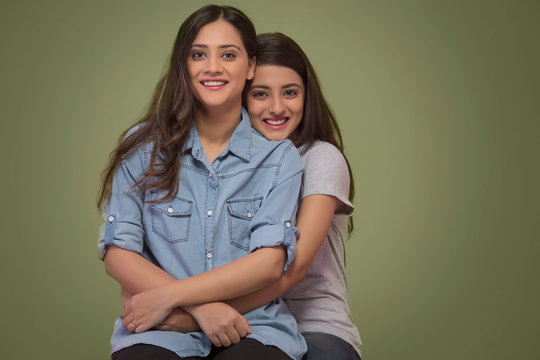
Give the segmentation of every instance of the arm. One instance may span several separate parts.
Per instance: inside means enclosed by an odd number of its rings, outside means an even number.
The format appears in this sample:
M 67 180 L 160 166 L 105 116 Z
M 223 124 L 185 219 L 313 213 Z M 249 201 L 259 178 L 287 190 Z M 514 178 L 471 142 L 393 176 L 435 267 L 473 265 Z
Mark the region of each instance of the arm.
M 295 246 L 294 225 L 297 203 L 289 200 L 297 198 L 301 183 L 301 164 L 298 154 L 291 144 L 284 144 L 286 147 L 280 160 L 280 166 L 276 167 L 275 178 L 261 206 L 250 221 L 250 254 L 210 271 L 184 279 L 175 281 L 133 296 L 126 305 L 122 314 L 124 318 L 123 325 L 137 332 L 142 332 L 158 324 L 170 313 L 173 308 L 233 298 L 247 294 L 277 280 L 281 275 L 286 259 L 288 264 L 292 261 Z
M 132 322 L 136 327 L 129 329 L 139 333 L 145 331 L 158 324 L 169 315 L 174 308 L 232 298 L 244 295 L 259 289 L 276 280 L 280 277 L 285 259 L 285 253 L 283 245 L 273 247 L 265 247 L 232 262 L 206 272 L 181 280 L 177 280 L 133 296 L 126 305 L 122 314 L 124 318 L 122 325 L 127 328 Z
M 244 296 L 225 301 L 229 305 L 236 309 L 240 313 L 245 313 L 266 304 L 282 294 L 303 280 L 311 263 L 316 255 L 327 235 L 336 209 L 337 201 L 336 197 L 325 195 L 310 195 L 303 199 L 297 217 L 297 226 L 300 230 L 301 235 L 297 241 L 297 247 L 295 260 L 289 269 L 281 275 L 279 279 L 266 287 Z M 191 309 L 199 312 L 200 316 L 209 328 L 213 320 L 223 321 L 219 313 L 229 306 L 222 303 L 212 303 L 192 306 Z M 178 331 L 183 324 L 183 318 L 169 318 L 166 329 Z M 219 328 L 219 324 L 214 326 Z M 224 307 L 220 308 L 218 304 Z
M 173 309 L 166 319 L 156 327 L 157 330 L 176 331 L 184 333 L 202 330 L 207 334 L 215 346 L 229 346 L 234 343 L 238 343 L 241 339 L 251 332 L 247 320 L 233 308 L 223 303 L 207 303 L 203 308 L 193 307 L 186 307 L 187 312 L 180 308 Z M 121 284 L 123 300 L 126 304 L 133 295 L 173 282 L 175 278 L 136 253 L 122 249 L 116 246 L 110 246 L 104 259 L 107 272 Z
M 295 260 L 291 266 L 279 279 L 263 289 L 254 292 L 250 294 L 227 301 L 228 304 L 232 306 L 241 313 L 245 313 L 263 305 L 271 301 L 287 291 L 303 280 L 311 264 L 327 235 L 333 218 L 337 203 L 337 198 L 327 195 L 310 195 L 303 199 L 301 203 L 297 218 L 297 226 L 300 231 L 300 236 L 297 241 L 297 247 Z

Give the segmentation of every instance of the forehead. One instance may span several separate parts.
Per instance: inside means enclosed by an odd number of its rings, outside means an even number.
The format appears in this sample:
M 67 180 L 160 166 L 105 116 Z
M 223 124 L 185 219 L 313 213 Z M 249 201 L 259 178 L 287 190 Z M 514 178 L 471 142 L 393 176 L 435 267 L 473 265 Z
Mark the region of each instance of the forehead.
M 221 19 L 205 25 L 199 31 L 193 42 L 193 46 L 198 45 L 212 46 L 234 45 L 243 49 L 243 45 L 241 37 L 236 28 L 225 20 Z
M 262 85 L 281 86 L 285 85 L 296 84 L 300 86 L 304 86 L 302 80 L 299 74 L 295 71 L 288 67 L 275 65 L 262 65 L 256 67 L 254 80 L 253 81 L 252 86 Z

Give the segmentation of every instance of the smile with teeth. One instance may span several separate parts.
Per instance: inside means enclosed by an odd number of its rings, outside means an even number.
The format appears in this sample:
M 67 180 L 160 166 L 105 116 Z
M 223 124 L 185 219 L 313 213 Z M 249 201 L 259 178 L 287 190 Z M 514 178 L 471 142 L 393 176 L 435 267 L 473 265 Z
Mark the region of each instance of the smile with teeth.
M 273 119 L 264 119 L 263 121 L 268 124 L 274 126 L 278 126 L 282 125 L 287 122 L 289 118 L 287 117 L 283 117 L 285 118 Z
M 218 86 L 222 86 L 226 84 L 226 81 L 220 81 L 215 80 L 211 81 L 202 81 L 201 83 L 205 86 L 213 87 Z

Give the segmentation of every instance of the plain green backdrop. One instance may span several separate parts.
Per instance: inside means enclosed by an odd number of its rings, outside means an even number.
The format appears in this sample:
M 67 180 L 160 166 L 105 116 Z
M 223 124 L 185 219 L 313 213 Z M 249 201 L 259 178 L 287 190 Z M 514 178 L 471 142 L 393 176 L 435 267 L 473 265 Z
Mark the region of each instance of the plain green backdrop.
M 356 183 L 356 229 L 348 243 L 348 264 L 352 313 L 364 343 L 363 354 L 366 359 L 525 359 L 538 357 L 539 251 L 539 106 L 540 100 L 539 1 L 351 1 L 335 0 L 239 1 L 222 2 L 241 8 L 250 16 L 259 32 L 280 31 L 296 39 L 310 57 L 318 73 L 326 95 L 340 123 Z M 207 1 L 2 1 L 0 5 L 0 79 L 2 182 L 1 232 L 0 359 L 107 359 L 113 322 L 120 310 L 119 290 L 97 257 L 96 242 L 101 219 L 95 205 L 99 175 L 121 132 L 142 115 L 166 62 L 180 23 Z

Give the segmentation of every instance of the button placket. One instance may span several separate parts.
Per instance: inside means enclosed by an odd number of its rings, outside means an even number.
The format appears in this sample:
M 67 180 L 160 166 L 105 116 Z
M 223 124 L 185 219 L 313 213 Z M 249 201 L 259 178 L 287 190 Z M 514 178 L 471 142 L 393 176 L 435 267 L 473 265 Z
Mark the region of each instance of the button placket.
M 206 211 L 206 215 L 204 219 L 205 231 L 204 235 L 205 257 L 205 270 L 210 270 L 214 268 L 214 220 L 217 192 L 217 177 L 212 170 L 209 169 L 207 176 L 206 183 L 207 193 L 205 205 Z

